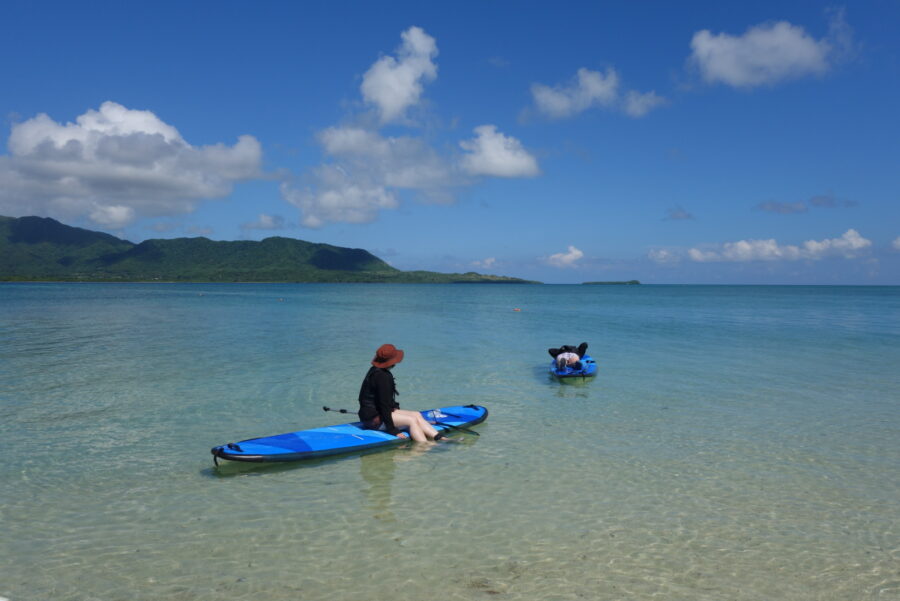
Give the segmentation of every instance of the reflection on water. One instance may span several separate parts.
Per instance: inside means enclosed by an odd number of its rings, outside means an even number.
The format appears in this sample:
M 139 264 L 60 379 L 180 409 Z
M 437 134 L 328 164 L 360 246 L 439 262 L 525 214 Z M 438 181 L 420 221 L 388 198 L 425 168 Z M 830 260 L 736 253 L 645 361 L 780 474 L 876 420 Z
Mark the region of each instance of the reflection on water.
M 365 493 L 368 507 L 375 519 L 393 523 L 397 521 L 391 507 L 391 486 L 394 478 L 396 457 L 400 456 L 401 450 L 397 452 L 367 455 L 360 457 L 359 466 L 361 478 L 366 482 Z
M 392 452 L 362 455 L 359 459 L 359 471 L 365 486 L 364 490 L 368 508 L 371 512 L 373 518 L 389 523 L 398 521 L 392 510 L 392 485 L 397 464 L 417 458 L 434 449 L 439 443 L 426 442 L 417 444 L 413 442 Z
M 470 434 L 460 433 L 458 435 L 439 442 L 412 442 L 391 452 L 367 454 L 359 457 L 359 471 L 365 485 L 364 489 L 367 505 L 374 519 L 389 523 L 395 523 L 397 519 L 393 511 L 392 494 L 392 485 L 398 464 L 418 460 L 428 454 L 451 452 L 460 445 L 467 444 L 465 439 L 474 439 L 478 437 Z M 422 484 L 429 487 L 434 483 L 430 481 Z

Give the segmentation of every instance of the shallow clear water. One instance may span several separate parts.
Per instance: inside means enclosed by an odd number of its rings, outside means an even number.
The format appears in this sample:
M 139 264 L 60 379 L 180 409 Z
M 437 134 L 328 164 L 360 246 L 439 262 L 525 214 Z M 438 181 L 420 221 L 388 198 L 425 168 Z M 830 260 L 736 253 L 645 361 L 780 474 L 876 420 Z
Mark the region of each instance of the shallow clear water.
M 794 287 L 419 285 L 118 285 L 6 284 L 0 291 L 0 594 L 11 600 L 242 600 L 476 599 L 897 600 L 900 592 L 900 287 Z M 375 348 L 388 341 L 407 351 L 395 373 L 405 409 L 478 402 L 491 410 L 477 437 L 463 435 L 436 446 L 415 445 L 365 456 L 270 467 L 233 464 L 214 470 L 209 447 L 241 439 L 350 420 L 321 406 L 354 408 L 359 384 Z M 601 367 L 592 383 L 561 384 L 549 378 L 547 347 L 586 341 Z

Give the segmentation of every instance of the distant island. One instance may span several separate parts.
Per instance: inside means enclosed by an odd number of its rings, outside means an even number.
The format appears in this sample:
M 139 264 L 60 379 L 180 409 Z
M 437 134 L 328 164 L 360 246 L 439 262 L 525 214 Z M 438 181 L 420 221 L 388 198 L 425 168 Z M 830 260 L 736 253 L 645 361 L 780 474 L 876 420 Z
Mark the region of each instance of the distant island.
M 583 282 L 583 285 L 639 285 L 641 281 L 635 280 L 630 280 L 626 281 L 601 281 L 587 282 Z
M 473 272 L 448 274 L 435 272 L 398 270 L 365 250 L 347 248 L 283 237 L 272 237 L 259 241 L 213 241 L 204 237 L 167 239 L 152 239 L 136 244 L 105 233 L 69 226 L 50 218 L 32 217 L 13 218 L 0 216 L 0 281 L 135 282 L 218 282 L 327 283 L 541 283 L 507 276 L 486 275 Z

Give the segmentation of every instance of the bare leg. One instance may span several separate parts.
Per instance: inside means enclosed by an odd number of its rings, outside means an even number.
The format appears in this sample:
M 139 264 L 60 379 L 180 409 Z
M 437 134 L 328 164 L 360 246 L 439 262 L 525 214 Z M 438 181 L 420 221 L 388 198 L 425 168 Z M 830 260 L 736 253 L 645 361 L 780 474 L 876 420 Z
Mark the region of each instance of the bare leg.
M 430 439 L 434 439 L 438 432 L 421 414 L 420 412 L 414 411 L 405 411 L 407 413 L 414 419 L 415 419 L 425 434 Z M 401 411 L 405 410 L 398 410 Z
M 419 421 L 421 426 L 427 437 L 433 440 L 439 433 L 419 412 L 414 412 Z
M 392 419 L 395 426 L 408 428 L 410 437 L 417 442 L 425 442 L 427 439 L 421 427 L 417 421 L 409 416 L 408 413 L 400 410 L 395 410 L 392 414 Z
M 433 439 L 439 433 L 434 427 L 425 420 L 419 412 L 397 409 L 392 412 L 392 418 L 395 425 L 409 427 L 410 435 L 414 441 L 423 442 L 429 439 Z

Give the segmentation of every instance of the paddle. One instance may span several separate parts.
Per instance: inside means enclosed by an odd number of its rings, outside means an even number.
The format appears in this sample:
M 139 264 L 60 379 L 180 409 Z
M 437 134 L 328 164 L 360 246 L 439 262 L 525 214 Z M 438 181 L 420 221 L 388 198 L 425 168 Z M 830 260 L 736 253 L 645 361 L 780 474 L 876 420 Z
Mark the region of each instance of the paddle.
M 476 436 L 480 436 L 479 433 L 464 427 L 438 421 L 434 421 L 434 425 L 440 425 L 455 430 L 471 434 Z M 347 414 L 354 413 L 345 409 L 333 409 L 326 406 L 322 406 L 323 411 L 329 411 Z M 445 414 L 444 415 L 455 417 L 462 417 L 451 414 Z

